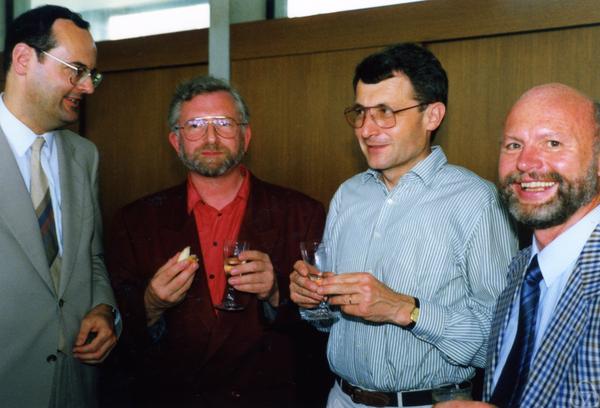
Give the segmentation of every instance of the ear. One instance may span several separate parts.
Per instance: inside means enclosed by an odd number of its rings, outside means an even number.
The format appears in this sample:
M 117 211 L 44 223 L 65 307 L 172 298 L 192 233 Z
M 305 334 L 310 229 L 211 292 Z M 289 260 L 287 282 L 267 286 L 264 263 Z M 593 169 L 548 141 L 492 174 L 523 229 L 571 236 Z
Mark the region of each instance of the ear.
M 440 125 L 442 121 L 445 116 L 446 108 L 444 104 L 440 102 L 435 102 L 428 105 L 426 109 L 426 115 L 423 116 L 426 122 L 425 125 L 426 130 L 432 132 L 437 129 Z
M 179 154 L 179 142 L 177 134 L 173 131 L 172 130 L 169 134 L 168 138 L 171 145 L 178 154 Z
M 34 49 L 24 43 L 19 43 L 13 48 L 12 55 L 12 60 L 11 67 L 13 71 L 19 75 L 25 75 L 32 59 L 36 53 Z
M 249 125 L 245 125 L 244 136 L 244 151 L 247 151 L 248 149 L 251 138 L 251 134 L 252 134 L 251 130 L 251 126 L 248 124 Z

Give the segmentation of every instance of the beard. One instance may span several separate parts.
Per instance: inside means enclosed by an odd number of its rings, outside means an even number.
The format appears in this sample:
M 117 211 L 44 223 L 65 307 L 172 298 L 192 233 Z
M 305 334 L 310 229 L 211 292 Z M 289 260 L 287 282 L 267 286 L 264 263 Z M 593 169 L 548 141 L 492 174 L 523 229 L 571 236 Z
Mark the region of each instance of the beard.
M 199 147 L 195 152 L 190 155 L 186 154 L 182 138 L 179 136 L 179 151 L 178 155 L 181 161 L 187 169 L 205 177 L 218 177 L 240 164 L 245 154 L 243 147 L 243 141 L 242 137 L 238 137 L 238 146 L 237 151 L 233 152 L 217 143 L 207 143 Z M 206 150 L 224 153 L 224 158 L 203 158 L 198 152 Z
M 541 204 L 522 204 L 518 199 L 511 185 L 520 182 L 523 174 L 512 173 L 502 180 L 500 193 L 502 199 L 515 219 L 520 222 L 534 229 L 544 229 L 563 224 L 580 208 L 589 203 L 599 193 L 599 185 L 596 173 L 598 159 L 594 158 L 586 172 L 585 176 L 571 181 L 566 179 L 558 173 L 554 172 L 541 175 L 534 173 L 529 174 L 533 180 L 550 180 L 558 183 L 558 189 L 556 195 L 546 202 Z

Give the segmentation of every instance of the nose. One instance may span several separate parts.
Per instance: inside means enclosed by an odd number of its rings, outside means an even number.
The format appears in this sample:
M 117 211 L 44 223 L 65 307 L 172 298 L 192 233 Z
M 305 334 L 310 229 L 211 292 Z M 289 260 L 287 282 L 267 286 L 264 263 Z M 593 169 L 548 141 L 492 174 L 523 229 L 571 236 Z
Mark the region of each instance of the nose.
M 78 84 L 77 83 L 76 88 L 80 89 L 82 93 L 89 94 L 93 94 L 95 90 L 95 88 L 92 81 L 91 76 L 90 77 L 89 75 L 84 78 L 80 80 Z
M 213 123 L 211 122 L 210 121 L 207 127 L 205 136 L 206 136 L 208 142 L 210 143 L 214 143 L 216 142 L 218 138 L 218 134 L 216 129 Z
M 380 127 L 376 124 L 369 110 L 365 115 L 363 126 L 356 130 L 362 138 L 367 139 L 372 136 L 380 132 Z
M 517 169 L 522 172 L 530 172 L 538 170 L 542 167 L 542 162 L 540 153 L 538 149 L 534 146 L 524 146 L 519 155 L 517 161 Z

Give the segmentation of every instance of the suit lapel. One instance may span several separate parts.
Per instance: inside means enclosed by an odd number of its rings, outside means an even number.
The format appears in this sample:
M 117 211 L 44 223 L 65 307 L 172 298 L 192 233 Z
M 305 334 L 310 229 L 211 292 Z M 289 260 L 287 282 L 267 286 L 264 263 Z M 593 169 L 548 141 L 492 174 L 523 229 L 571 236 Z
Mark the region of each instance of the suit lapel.
M 507 286 L 499 297 L 491 327 L 488 350 L 484 396 L 487 401 L 491 395 L 492 391 L 492 384 L 495 371 L 497 369 L 498 359 L 503 341 L 504 331 L 508 322 L 511 313 L 515 298 L 520 295 L 520 288 L 523 278 L 531 253 L 531 248 L 529 247 L 518 253 L 513 260 L 509 268 Z
M 74 268 L 74 264 L 79 247 L 83 212 L 83 198 L 90 188 L 89 184 L 84 178 L 85 170 L 78 161 L 74 146 L 63 136 L 62 132 L 57 132 L 55 140 L 56 144 L 59 167 L 59 174 L 61 193 L 62 237 L 63 241 L 63 250 L 62 265 L 60 281 L 59 296 L 64 292 L 70 279 Z
M 54 287 L 50 275 L 48 263 L 42 242 L 39 227 L 29 193 L 4 133 L 0 129 L 0 217 L 20 245 L 35 269 L 51 291 L 54 292 Z
M 600 226 L 597 226 L 585 245 L 574 269 L 557 304 L 554 314 L 549 325 L 544 334 L 539 350 L 534 359 L 528 384 L 524 392 L 522 406 L 549 406 L 558 393 L 558 387 L 565 384 L 563 380 L 573 366 L 571 362 L 576 356 L 576 351 L 584 336 L 580 335 L 589 327 L 588 320 L 593 317 L 588 312 L 590 300 L 599 295 L 600 289 L 600 275 L 598 271 L 600 267 Z

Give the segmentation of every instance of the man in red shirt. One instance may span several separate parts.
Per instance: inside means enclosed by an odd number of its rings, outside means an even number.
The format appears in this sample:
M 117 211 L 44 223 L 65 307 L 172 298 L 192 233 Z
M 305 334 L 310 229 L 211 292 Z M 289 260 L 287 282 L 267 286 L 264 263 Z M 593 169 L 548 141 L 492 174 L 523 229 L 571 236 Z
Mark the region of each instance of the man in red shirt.
M 181 185 L 150 195 L 124 207 L 117 216 L 109 254 L 108 265 L 126 329 L 118 355 L 120 367 L 113 376 L 125 377 L 130 398 L 144 406 L 261 407 L 315 406 L 324 402 L 329 384 L 324 348 L 325 339 L 317 336 L 299 319 L 297 309 L 289 299 L 289 274 L 296 259 L 300 258 L 299 245 L 300 241 L 321 239 L 325 215 L 322 204 L 298 192 L 257 180 L 241 163 L 251 138 L 248 110 L 240 95 L 223 81 L 210 77 L 198 77 L 181 84 L 175 92 L 169 112 L 169 141 L 188 170 L 187 180 Z M 251 248 L 240 255 L 241 264 L 235 267 L 227 282 L 223 267 L 223 245 L 225 240 L 247 240 Z M 227 283 L 235 288 L 242 312 L 223 311 L 216 308 L 223 298 Z M 181 249 L 189 245 L 198 258 L 178 261 Z M 315 371 L 322 376 L 315 381 Z

